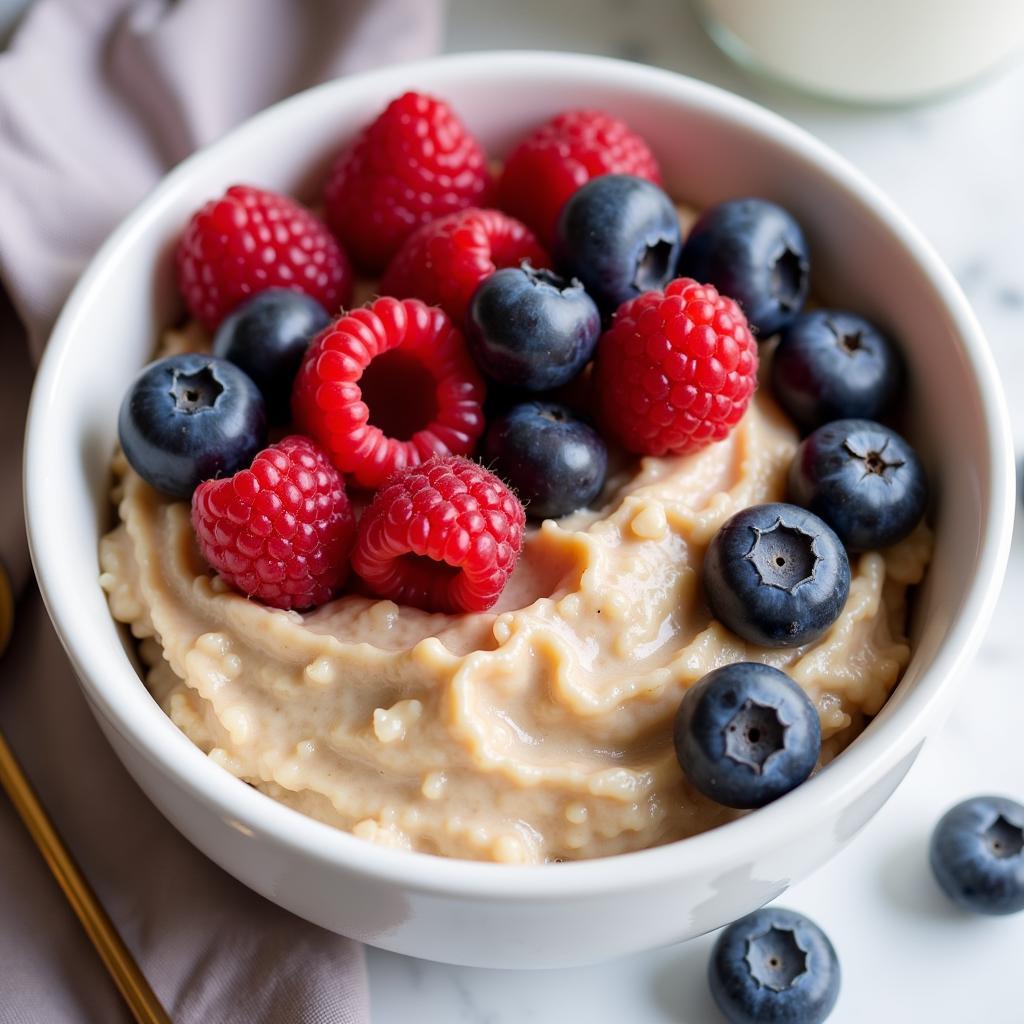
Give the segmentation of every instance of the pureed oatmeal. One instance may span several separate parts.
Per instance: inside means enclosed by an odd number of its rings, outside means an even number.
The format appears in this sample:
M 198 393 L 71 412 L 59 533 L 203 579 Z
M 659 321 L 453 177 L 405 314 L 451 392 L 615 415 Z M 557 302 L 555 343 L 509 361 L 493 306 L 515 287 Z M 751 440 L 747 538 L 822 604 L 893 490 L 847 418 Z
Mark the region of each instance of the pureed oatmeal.
M 823 635 L 805 646 L 768 649 L 749 645 L 710 616 L 699 579 L 705 549 L 723 523 L 742 508 L 786 499 L 786 477 L 799 441 L 798 432 L 769 394 L 763 386 L 729 436 L 689 455 L 618 457 L 593 508 L 529 527 L 518 564 L 496 604 L 486 612 L 438 613 L 350 592 L 306 613 L 275 609 L 232 590 L 200 555 L 186 501 L 167 499 L 142 479 L 119 450 L 113 464 L 118 525 L 100 541 L 101 581 L 115 618 L 131 626 L 152 694 L 176 725 L 217 764 L 269 796 L 322 821 L 383 845 L 469 859 L 525 864 L 601 857 L 675 841 L 715 827 L 739 813 L 703 797 L 681 771 L 673 745 L 673 721 L 685 692 L 712 669 L 738 661 L 761 661 L 783 670 L 810 696 L 821 718 L 821 767 L 838 755 L 883 705 L 910 659 L 906 636 L 908 589 L 921 581 L 931 553 L 931 533 L 924 523 L 892 547 L 850 556 L 851 586 L 844 609 Z M 162 338 L 161 354 L 209 351 L 210 333 L 194 321 Z M 680 208 L 683 232 L 692 217 Z

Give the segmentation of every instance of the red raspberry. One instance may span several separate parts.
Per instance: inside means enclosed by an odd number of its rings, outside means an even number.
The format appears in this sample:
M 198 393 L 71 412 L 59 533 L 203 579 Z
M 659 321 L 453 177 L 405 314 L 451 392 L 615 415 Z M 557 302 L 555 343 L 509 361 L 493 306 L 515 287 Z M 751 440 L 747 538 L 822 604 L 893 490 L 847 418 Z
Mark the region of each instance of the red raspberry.
M 344 315 L 314 338 L 303 359 L 293 387 L 292 410 L 297 426 L 323 444 L 337 468 L 352 475 L 359 485 L 374 489 L 398 469 L 421 463 L 436 454 L 471 453 L 483 429 L 484 385 L 466 349 L 463 337 L 443 311 L 417 300 L 386 297 Z
M 551 244 L 559 212 L 570 196 L 591 178 L 610 173 L 632 174 L 661 185 L 661 174 L 657 161 L 644 140 L 633 132 L 624 122 L 604 112 L 592 110 L 570 110 L 555 116 L 521 141 L 508 157 L 498 184 L 498 205 L 529 225 L 544 243 Z
M 595 371 L 597 405 L 605 430 L 629 450 L 644 455 L 685 454 L 725 438 L 744 413 L 757 384 L 758 350 L 740 306 L 713 288 L 683 277 L 670 282 L 664 292 L 650 291 L 622 304 L 598 344 Z
M 475 462 L 456 456 L 440 456 L 397 473 L 383 486 L 361 518 L 352 567 L 376 595 L 438 612 L 483 611 L 494 605 L 506 584 L 521 552 L 526 512 L 511 490 L 497 477 Z
M 381 283 L 381 291 L 388 295 L 416 297 L 430 304 L 442 306 L 456 324 L 462 324 L 471 298 L 478 284 L 497 269 L 518 265 L 523 260 L 530 260 L 535 267 L 550 267 L 550 259 L 527 226 L 499 211 L 472 208 L 451 214 L 420 228 L 407 238 L 391 263 Z
M 366 273 L 380 273 L 408 235 L 419 226 L 454 211 L 483 203 L 492 185 L 483 149 L 445 102 L 429 96 L 409 91 L 393 101 L 382 114 L 341 151 L 332 167 L 325 190 L 326 220 Z
M 194 214 L 176 248 L 178 284 L 189 312 L 211 331 L 245 298 L 270 288 L 291 288 L 313 297 L 331 313 L 349 302 L 353 280 L 347 256 L 322 223 L 310 211 L 288 197 L 249 186 L 237 185 L 230 187 L 222 198 L 208 202 Z
M 306 437 L 292 435 L 258 453 L 249 469 L 242 470 L 229 478 L 203 481 L 192 497 L 192 520 L 201 554 L 233 588 L 276 608 L 305 609 L 327 602 L 346 579 L 355 528 L 354 518 L 341 477 L 322 450 Z

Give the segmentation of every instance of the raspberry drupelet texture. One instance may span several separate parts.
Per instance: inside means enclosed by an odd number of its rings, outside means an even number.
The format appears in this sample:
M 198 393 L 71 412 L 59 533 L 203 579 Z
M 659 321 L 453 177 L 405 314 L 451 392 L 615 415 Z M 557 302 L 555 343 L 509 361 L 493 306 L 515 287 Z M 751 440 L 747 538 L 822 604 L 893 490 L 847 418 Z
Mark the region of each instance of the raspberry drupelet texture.
M 483 430 L 484 384 L 468 353 L 463 336 L 443 311 L 414 299 L 382 298 L 342 316 L 318 335 L 308 348 L 293 385 L 292 408 L 296 426 L 322 444 L 339 470 L 351 474 L 358 486 L 375 489 L 397 470 L 423 462 L 437 454 L 470 454 Z
M 271 288 L 288 288 L 308 294 L 332 314 L 349 302 L 353 279 L 348 258 L 324 224 L 302 205 L 283 195 L 245 185 L 234 185 L 220 198 L 207 203 L 193 215 L 176 249 L 178 285 L 190 313 L 211 331 L 246 298 Z
M 669 283 L 664 292 L 650 291 L 624 303 L 616 312 L 611 326 L 599 340 L 595 371 L 597 412 L 607 433 L 632 452 L 646 455 L 687 454 L 726 437 L 742 416 L 756 387 L 758 360 L 756 344 L 739 305 L 710 287 L 682 277 Z
M 326 220 L 357 263 L 367 274 L 381 273 L 404 239 L 416 228 L 449 213 L 486 202 L 492 184 L 483 149 L 447 104 L 433 97 L 409 91 L 391 102 L 381 115 L 340 152 L 332 168 L 325 190 Z
M 538 268 L 551 266 L 548 255 L 525 225 L 500 211 L 471 208 L 447 216 L 422 227 L 407 238 L 391 263 L 381 283 L 381 292 L 399 297 L 415 297 L 444 309 L 456 324 L 463 325 L 467 308 L 477 286 L 497 269 L 518 265 L 526 259 Z
M 645 141 L 618 118 L 597 110 L 570 110 L 557 115 L 522 140 L 508 157 L 498 184 L 498 205 L 530 226 L 544 243 L 550 245 L 557 219 L 563 205 L 576 190 L 592 178 L 609 173 L 636 175 L 661 185 L 661 174 L 657 161 Z
M 521 550 L 526 513 L 517 498 L 501 480 L 475 462 L 457 456 L 441 456 L 396 473 L 378 493 L 361 517 L 352 568 L 376 595 L 433 612 L 483 612 L 496 602 L 511 575 Z
M 342 478 L 323 451 L 306 437 L 292 435 L 258 453 L 251 466 L 228 478 L 205 481 L 195 491 L 192 500 L 192 521 L 202 556 L 232 587 L 275 608 L 303 610 L 329 601 L 348 576 L 355 523 Z

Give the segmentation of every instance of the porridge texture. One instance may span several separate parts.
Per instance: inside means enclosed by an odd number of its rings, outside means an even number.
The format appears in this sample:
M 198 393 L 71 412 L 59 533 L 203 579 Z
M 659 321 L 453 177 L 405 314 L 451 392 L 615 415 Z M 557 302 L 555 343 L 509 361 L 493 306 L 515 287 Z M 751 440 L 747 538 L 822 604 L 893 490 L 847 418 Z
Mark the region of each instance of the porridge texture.
M 807 692 L 821 716 L 823 765 L 846 746 L 882 706 L 907 663 L 907 591 L 921 580 L 932 546 L 926 525 L 890 549 L 853 556 L 850 597 L 840 617 L 820 639 L 804 647 L 770 650 L 751 647 L 709 617 L 698 583 L 704 550 L 721 523 L 745 506 L 784 499 L 786 473 L 799 437 L 763 388 L 729 438 L 688 457 L 640 458 L 613 471 L 597 508 L 530 529 L 519 564 L 497 605 L 486 613 L 440 615 L 350 593 L 308 614 L 273 610 L 231 591 L 206 567 L 196 547 L 187 504 L 162 498 L 117 456 L 114 465 L 119 523 L 100 543 L 101 580 L 116 618 L 132 627 L 153 695 L 180 729 L 221 767 L 287 805 L 376 843 L 455 857 L 527 863 L 600 857 L 661 844 L 712 828 L 738 813 L 706 800 L 684 779 L 672 747 L 672 721 L 684 692 L 711 669 L 739 660 L 763 661 L 783 669 Z M 165 338 L 166 351 L 204 347 L 206 334 L 194 326 Z

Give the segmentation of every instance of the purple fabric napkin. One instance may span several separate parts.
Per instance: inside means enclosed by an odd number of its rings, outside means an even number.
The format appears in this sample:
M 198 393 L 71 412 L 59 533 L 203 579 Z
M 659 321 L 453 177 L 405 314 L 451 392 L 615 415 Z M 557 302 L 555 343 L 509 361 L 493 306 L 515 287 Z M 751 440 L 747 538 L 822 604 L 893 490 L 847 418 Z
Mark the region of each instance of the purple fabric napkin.
M 0 507 L 0 557 L 18 588 L 28 571 L 19 501 L 20 439 L 32 369 L 61 305 L 83 266 L 115 223 L 175 162 L 274 100 L 336 75 L 433 52 L 440 42 L 441 0 L 139 0 L 37 0 L 0 61 L 0 277 L 10 303 L 0 294 L 0 480 L 9 497 Z M 301 921 L 245 889 L 188 845 L 146 800 L 115 759 L 92 720 L 33 587 L 27 587 L 18 608 L 12 645 L 0 664 L 0 723 L 66 839 L 175 1022 L 185 1024 L 365 1024 L 369 1019 L 365 966 L 359 945 Z M 116 992 L 7 801 L 0 798 L 0 1024 L 60 1024 L 128 1019 Z

